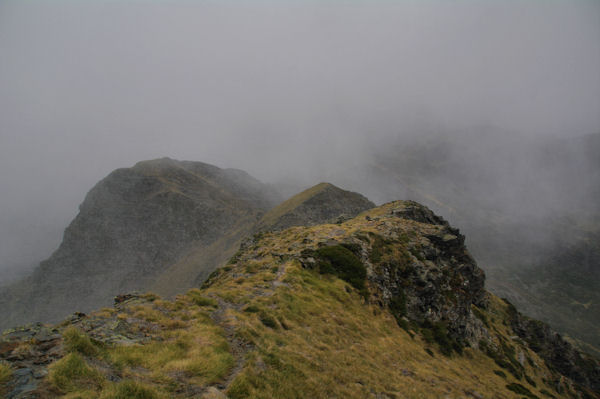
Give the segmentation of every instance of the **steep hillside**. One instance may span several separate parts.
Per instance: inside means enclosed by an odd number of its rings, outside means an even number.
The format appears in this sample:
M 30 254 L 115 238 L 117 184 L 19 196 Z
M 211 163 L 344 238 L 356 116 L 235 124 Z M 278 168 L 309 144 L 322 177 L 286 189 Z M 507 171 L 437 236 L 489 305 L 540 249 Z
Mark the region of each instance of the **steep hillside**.
M 386 201 L 397 198 L 413 199 L 428 206 L 462 228 L 468 238 L 469 248 L 488 275 L 488 288 L 502 297 L 506 297 L 527 314 L 545 321 L 561 332 L 583 343 L 582 347 L 598 354 L 600 319 L 596 314 L 600 289 L 600 263 L 594 255 L 600 224 L 600 134 L 558 139 L 530 138 L 485 128 L 448 137 L 425 134 L 413 139 L 399 138 L 373 150 L 370 161 L 346 174 L 345 185 L 366 194 L 375 201 Z
M 147 290 L 171 265 L 197 247 L 209 247 L 227 234 L 235 242 L 248 233 L 264 212 L 273 205 L 275 196 L 261 183 L 240 170 L 222 169 L 199 162 L 182 162 L 164 158 L 137 163 L 134 167 L 116 170 L 96 185 L 87 195 L 77 216 L 65 231 L 62 244 L 49 259 L 41 263 L 32 276 L 0 292 L 0 305 L 3 310 L 0 329 L 29 321 L 55 321 L 76 310 L 87 311 L 109 303 L 114 295 L 133 290 Z M 193 273 L 164 286 L 164 293 L 187 288 L 204 269 L 196 268 Z M 210 272 L 224 259 L 218 258 L 203 266 Z M 236 247 L 224 248 L 225 256 Z
M 495 270 L 497 290 L 508 296 L 517 298 L 519 303 L 526 303 L 527 314 L 544 321 L 561 326 L 562 330 L 572 338 L 580 338 L 578 344 L 588 352 L 600 357 L 600 232 L 591 232 L 573 242 L 556 244 L 555 248 L 548 250 L 546 255 L 527 268 L 518 269 L 508 268 L 504 272 Z
M 426 208 L 414 202 L 393 202 L 363 213 L 346 222 L 259 233 L 245 243 L 228 264 L 216 270 L 202 288 L 196 288 L 170 302 L 151 294 L 118 296 L 114 306 L 87 315 L 77 314 L 57 326 L 32 326 L 5 333 L 0 340 L 0 386 L 7 398 L 39 397 L 102 398 L 452 398 L 600 398 L 600 363 L 579 353 L 545 325 L 520 315 L 512 305 L 484 291 L 484 275 L 464 246 L 464 236 Z
M 373 203 L 360 194 L 343 190 L 329 183 L 320 183 L 288 199 L 265 214 L 259 223 L 259 229 L 281 230 L 293 226 L 309 226 L 329 222 L 333 222 L 340 218 L 350 218 L 365 210 L 375 207 Z

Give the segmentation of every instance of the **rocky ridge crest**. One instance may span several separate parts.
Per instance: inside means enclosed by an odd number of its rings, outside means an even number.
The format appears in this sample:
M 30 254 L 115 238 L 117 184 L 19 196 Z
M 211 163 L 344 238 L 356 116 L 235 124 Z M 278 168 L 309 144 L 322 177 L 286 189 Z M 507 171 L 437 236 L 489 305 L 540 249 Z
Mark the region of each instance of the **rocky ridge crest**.
M 387 398 L 404 397 L 408 393 L 433 398 L 442 396 L 493 397 L 597 397 L 599 361 L 581 354 L 576 355 L 588 365 L 571 373 L 546 354 L 577 353 L 566 341 L 554 339 L 546 326 L 539 335 L 510 305 L 484 290 L 484 275 L 466 249 L 461 234 L 422 205 L 408 201 L 397 201 L 375 208 L 344 222 L 256 233 L 227 264 L 215 271 L 202 287 L 168 302 L 151 294 L 118 296 L 114 309 L 103 309 L 90 315 L 79 314 L 57 326 L 35 326 L 6 333 L 0 340 L 0 357 L 14 367 L 4 387 L 10 398 L 53 397 L 67 393 L 103 398 L 134 389 L 154 397 L 242 398 L 264 396 Z M 72 376 L 73 381 L 61 379 L 73 363 L 84 370 L 88 378 Z

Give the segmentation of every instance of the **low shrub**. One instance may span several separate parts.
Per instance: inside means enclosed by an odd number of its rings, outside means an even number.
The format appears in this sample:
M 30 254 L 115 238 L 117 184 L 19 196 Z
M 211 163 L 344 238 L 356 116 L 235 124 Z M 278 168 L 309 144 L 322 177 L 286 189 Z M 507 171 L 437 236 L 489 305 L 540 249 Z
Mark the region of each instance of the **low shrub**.
M 535 395 L 525 387 L 523 385 L 516 383 L 511 383 L 506 385 L 507 389 L 518 394 L 523 395 L 529 398 L 533 399 L 537 399 L 539 398 Z
M 316 251 L 316 256 L 319 260 L 318 265 L 320 274 L 334 274 L 360 291 L 363 296 L 367 296 L 366 285 L 366 269 L 358 257 L 350 250 L 341 245 L 335 245 L 321 248 Z
M 535 381 L 531 379 L 528 375 L 524 374 L 524 376 L 525 380 L 529 383 L 528 384 L 534 387 L 537 387 L 537 385 Z
M 370 235 L 373 239 L 369 256 L 369 260 L 373 263 L 379 263 L 386 252 L 387 246 L 389 245 L 389 241 L 385 239 L 379 235 L 372 233 Z
M 439 346 L 442 353 L 447 356 L 450 356 L 452 352 L 455 348 L 454 341 L 448 335 L 446 327 L 443 323 L 439 322 L 433 325 L 433 335 L 434 339 Z
M 503 371 L 499 370 L 494 370 L 493 373 L 505 379 L 507 378 L 507 376 Z
M 392 297 L 390 301 L 389 306 L 390 310 L 396 319 L 399 324 L 400 320 L 404 320 L 401 318 L 407 315 L 406 297 L 403 291 L 399 290 L 398 294 Z
M 432 324 L 432 323 L 426 320 L 421 327 L 421 333 L 424 339 L 428 343 L 437 343 L 441 353 L 446 356 L 450 356 L 454 350 L 459 354 L 462 354 L 463 346 L 457 341 L 449 335 L 445 323 L 440 321 Z
M 555 396 L 551 393 L 545 389 L 541 389 L 540 392 L 544 395 L 550 398 L 555 398 Z

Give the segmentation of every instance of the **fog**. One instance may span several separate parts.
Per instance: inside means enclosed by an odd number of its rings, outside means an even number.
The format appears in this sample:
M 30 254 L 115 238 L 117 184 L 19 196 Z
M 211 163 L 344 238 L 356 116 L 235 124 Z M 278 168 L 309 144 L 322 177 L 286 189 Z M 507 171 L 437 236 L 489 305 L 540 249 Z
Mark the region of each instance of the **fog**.
M 243 169 L 266 182 L 302 187 L 327 179 L 356 188 L 380 203 L 400 191 L 359 180 L 381 154 L 393 158 L 393 148 L 407 148 L 427 137 L 464 145 L 464 157 L 478 174 L 467 181 L 482 183 L 482 193 L 492 184 L 503 197 L 487 196 L 486 206 L 510 210 L 524 207 L 522 192 L 543 181 L 543 190 L 527 194 L 530 209 L 556 210 L 569 195 L 588 195 L 595 187 L 565 192 L 562 182 L 596 174 L 583 150 L 567 156 L 566 172 L 546 172 L 552 160 L 532 164 L 528 151 L 544 140 L 567 140 L 600 131 L 600 1 L 518 1 L 496 2 L 456 1 L 329 1 L 255 2 L 233 1 L 5 1 L 0 2 L 0 268 L 0 282 L 28 269 L 51 253 L 88 190 L 113 169 L 130 166 L 140 160 L 166 156 Z M 463 158 L 462 148 L 454 146 L 450 165 Z M 571 168 L 568 159 L 584 160 Z M 465 193 L 477 193 L 472 184 Z

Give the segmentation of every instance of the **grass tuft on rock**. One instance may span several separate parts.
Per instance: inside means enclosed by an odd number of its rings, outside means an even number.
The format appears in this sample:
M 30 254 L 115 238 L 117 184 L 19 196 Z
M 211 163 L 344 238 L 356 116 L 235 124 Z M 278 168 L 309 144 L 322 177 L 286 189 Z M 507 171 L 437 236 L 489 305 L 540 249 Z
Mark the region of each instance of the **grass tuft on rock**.
M 76 352 L 86 356 L 96 356 L 99 352 L 99 348 L 92 342 L 88 336 L 75 327 L 71 326 L 62 333 L 66 350 L 69 352 Z
M 1 386 L 7 382 L 11 378 L 12 374 L 12 370 L 10 366 L 1 362 L 0 363 L 0 393 L 2 393 L 2 388 Z
M 71 353 L 50 366 L 49 373 L 49 380 L 52 386 L 65 393 L 85 389 L 98 389 L 103 385 L 104 379 L 100 373 L 94 369 L 90 367 L 80 355 L 76 353 Z
M 218 304 L 216 300 L 202 295 L 202 291 L 196 288 L 195 288 L 188 291 L 187 296 L 191 299 L 193 303 L 199 306 L 203 306 L 218 307 Z

